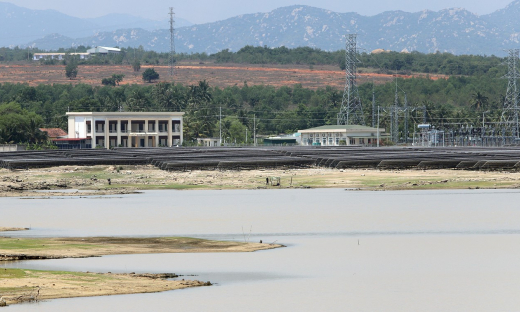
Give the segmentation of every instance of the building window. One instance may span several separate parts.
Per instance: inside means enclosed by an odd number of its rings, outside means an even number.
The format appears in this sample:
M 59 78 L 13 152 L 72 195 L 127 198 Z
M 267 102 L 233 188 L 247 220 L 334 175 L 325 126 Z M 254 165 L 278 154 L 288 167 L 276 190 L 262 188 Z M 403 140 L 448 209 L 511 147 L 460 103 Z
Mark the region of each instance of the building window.
M 359 144 L 364 144 L 364 138 L 360 138 L 359 140 Z
M 333 138 L 329 138 L 329 145 L 333 145 Z
M 322 139 L 322 144 L 325 145 L 326 145 L 327 141 L 327 139 L 325 138 Z
M 339 140 L 340 142 L 339 138 L 336 138 L 336 145 L 339 145 Z
M 352 138 L 349 140 L 350 144 L 351 145 L 355 145 L 355 139 Z

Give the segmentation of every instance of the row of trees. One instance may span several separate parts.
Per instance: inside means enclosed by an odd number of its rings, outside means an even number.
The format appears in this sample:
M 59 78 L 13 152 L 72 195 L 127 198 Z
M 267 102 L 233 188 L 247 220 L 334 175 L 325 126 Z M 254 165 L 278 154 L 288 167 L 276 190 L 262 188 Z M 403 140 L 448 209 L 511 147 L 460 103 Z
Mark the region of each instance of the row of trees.
M 246 140 L 246 128 L 250 138 L 255 120 L 257 133 L 267 135 L 292 132 L 306 128 L 335 123 L 342 99 L 342 91 L 330 87 L 314 90 L 303 88 L 300 84 L 290 87 L 254 86 L 244 85 L 224 88 L 212 87 L 202 80 L 198 85 L 185 86 L 178 84 L 162 83 L 144 86 L 135 85 L 107 86 L 101 87 L 82 84 L 76 85 L 42 85 L 35 87 L 22 84 L 0 84 L 0 102 L 16 105 L 33 116 L 41 116 L 41 124 L 47 127 L 67 127 L 65 111 L 116 111 L 121 107 L 126 111 L 186 111 L 186 137 L 189 141 L 199 137 L 213 137 L 219 135 L 219 115 L 222 110 L 224 136 L 241 143 Z M 418 78 L 398 80 L 400 106 L 404 105 L 404 93 L 406 91 L 411 121 L 409 132 L 413 132 L 415 125 L 423 122 L 426 107 L 426 122 L 445 127 L 467 124 L 481 125 L 483 112 L 490 111 L 486 116 L 486 123 L 499 122 L 508 80 L 492 78 L 490 73 L 479 77 L 453 76 L 448 79 L 433 80 Z M 363 104 L 366 122 L 369 126 L 372 121 L 372 92 L 375 91 L 376 105 L 381 107 L 380 126 L 390 131 L 389 107 L 394 103 L 395 83 L 376 85 L 368 83 L 360 86 L 360 94 Z
M 482 75 L 490 73 L 496 77 L 505 71 L 498 67 L 505 59 L 493 56 L 464 55 L 458 56 L 448 53 L 427 54 L 416 52 L 409 53 L 387 52 L 373 54 L 368 51 L 363 51 L 359 56 L 361 70 L 374 70 L 382 72 L 392 72 L 397 71 L 401 73 L 413 72 L 430 73 L 450 75 Z M 290 49 L 282 46 L 277 48 L 246 46 L 236 52 L 232 52 L 227 49 L 211 55 L 205 53 L 179 54 L 175 55 L 176 61 L 187 60 L 196 60 L 201 62 L 210 61 L 221 63 L 268 64 L 337 65 L 344 70 L 345 64 L 345 50 L 331 52 L 309 47 L 301 47 Z M 130 47 L 123 48 L 120 54 L 95 55 L 85 60 L 76 59 L 68 57 L 61 63 L 66 64 L 71 61 L 81 65 L 88 64 L 127 64 L 139 69 L 141 64 L 168 64 L 170 55 L 166 53 L 160 53 L 146 50 L 141 46 L 137 48 Z M 0 62 L 11 62 L 32 59 L 32 53 L 43 52 L 37 49 L 0 48 Z M 57 51 L 65 53 L 84 52 L 90 47 L 80 46 L 73 49 L 61 49 Z M 59 61 L 49 60 L 41 60 L 45 64 L 55 64 Z

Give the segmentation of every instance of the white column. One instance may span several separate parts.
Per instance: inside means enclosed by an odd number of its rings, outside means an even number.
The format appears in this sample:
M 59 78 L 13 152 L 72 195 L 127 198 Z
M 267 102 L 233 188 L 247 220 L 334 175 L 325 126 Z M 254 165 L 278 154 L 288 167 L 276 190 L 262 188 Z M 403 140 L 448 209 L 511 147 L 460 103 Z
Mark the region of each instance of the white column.
M 157 133 L 155 137 L 155 146 L 153 147 L 159 147 L 159 121 L 157 120 L 155 120 L 154 132 Z
M 148 147 L 149 147 L 149 144 L 148 139 L 149 141 L 148 134 L 148 130 L 149 132 L 148 125 L 149 127 L 148 119 L 145 119 L 145 123 L 144 127 L 145 131 L 145 145 L 143 146 Z
M 128 143 L 128 147 L 133 147 L 133 140 L 131 138 L 130 134 L 132 130 L 132 120 L 130 119 L 129 118 L 127 127 Z
M 180 121 L 180 145 L 182 145 L 183 141 L 183 119 L 181 116 Z
M 116 130 L 117 132 L 117 146 L 120 146 L 122 144 L 121 139 L 121 119 L 118 119 L 117 122 Z
M 109 123 L 108 118 L 105 118 L 104 131 L 105 131 L 104 136 L 105 134 L 105 145 L 106 149 L 110 149 L 110 145 L 109 130 Z
M 91 120 L 91 136 L 92 140 L 91 141 L 93 150 L 94 149 L 95 149 L 97 144 L 96 139 L 96 129 L 95 120 L 93 117 Z
M 172 139 L 173 131 L 173 125 L 171 117 L 170 117 L 168 121 L 168 146 L 171 147 L 173 146 L 173 137 Z

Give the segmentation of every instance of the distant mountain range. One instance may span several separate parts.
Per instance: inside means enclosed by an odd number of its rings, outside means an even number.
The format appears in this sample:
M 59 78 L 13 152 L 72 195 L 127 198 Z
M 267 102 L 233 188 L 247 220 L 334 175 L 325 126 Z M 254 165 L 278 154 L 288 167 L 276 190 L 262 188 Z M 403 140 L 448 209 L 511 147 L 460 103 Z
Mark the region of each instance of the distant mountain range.
M 504 55 L 503 49 L 520 48 L 520 0 L 515 0 L 505 8 L 486 15 L 479 16 L 461 8 L 411 13 L 400 11 L 389 11 L 373 16 L 363 16 L 356 13 L 339 13 L 312 7 L 299 5 L 280 8 L 268 13 L 247 14 L 208 24 L 182 26 L 182 22 L 177 21 L 176 52 L 202 52 L 213 53 L 226 49 L 236 51 L 246 45 L 277 47 L 281 46 L 292 47 L 306 46 L 329 50 L 344 49 L 345 34 L 358 33 L 358 46 L 365 51 L 377 49 L 417 51 L 428 53 L 447 52 L 457 54 Z M 0 45 L 11 45 L 33 46 L 48 50 L 75 45 L 134 47 L 142 45 L 145 49 L 163 52 L 170 50 L 169 33 L 167 21 L 160 23 L 126 15 L 110 15 L 95 19 L 79 19 L 53 11 L 39 11 L 24 9 L 5 3 L 0 3 Z
M 46 36 L 52 36 L 49 38 L 63 38 L 63 36 L 70 38 L 80 38 L 84 37 L 95 36 L 101 33 L 114 31 L 118 29 L 131 28 L 139 28 L 151 31 L 156 29 L 169 28 L 169 20 L 166 13 L 164 21 L 156 21 L 124 14 L 111 14 L 96 18 L 89 18 L 83 19 L 70 16 L 54 10 L 33 10 L 20 7 L 10 3 L 0 2 L 0 46 L 25 46 L 30 42 L 40 39 Z M 75 41 L 68 39 L 66 42 L 59 40 L 54 43 L 50 49 L 54 49 L 62 47 L 67 49 Z M 188 21 L 177 17 L 176 22 L 176 27 L 189 26 L 193 24 Z

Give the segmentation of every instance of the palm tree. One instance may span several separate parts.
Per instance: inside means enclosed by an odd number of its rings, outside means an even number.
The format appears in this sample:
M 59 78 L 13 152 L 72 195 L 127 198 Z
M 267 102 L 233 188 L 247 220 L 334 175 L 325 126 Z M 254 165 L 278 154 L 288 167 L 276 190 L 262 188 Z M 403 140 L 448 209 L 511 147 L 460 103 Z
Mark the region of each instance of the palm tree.
M 42 143 L 46 141 L 47 141 L 48 137 L 46 133 L 41 131 L 40 128 L 40 122 L 39 122 L 33 118 L 31 118 L 25 129 L 25 134 L 28 141 L 33 144 Z
M 473 93 L 471 106 L 477 110 L 479 110 L 484 109 L 487 104 L 489 99 L 479 91 L 475 92 L 477 93 Z

